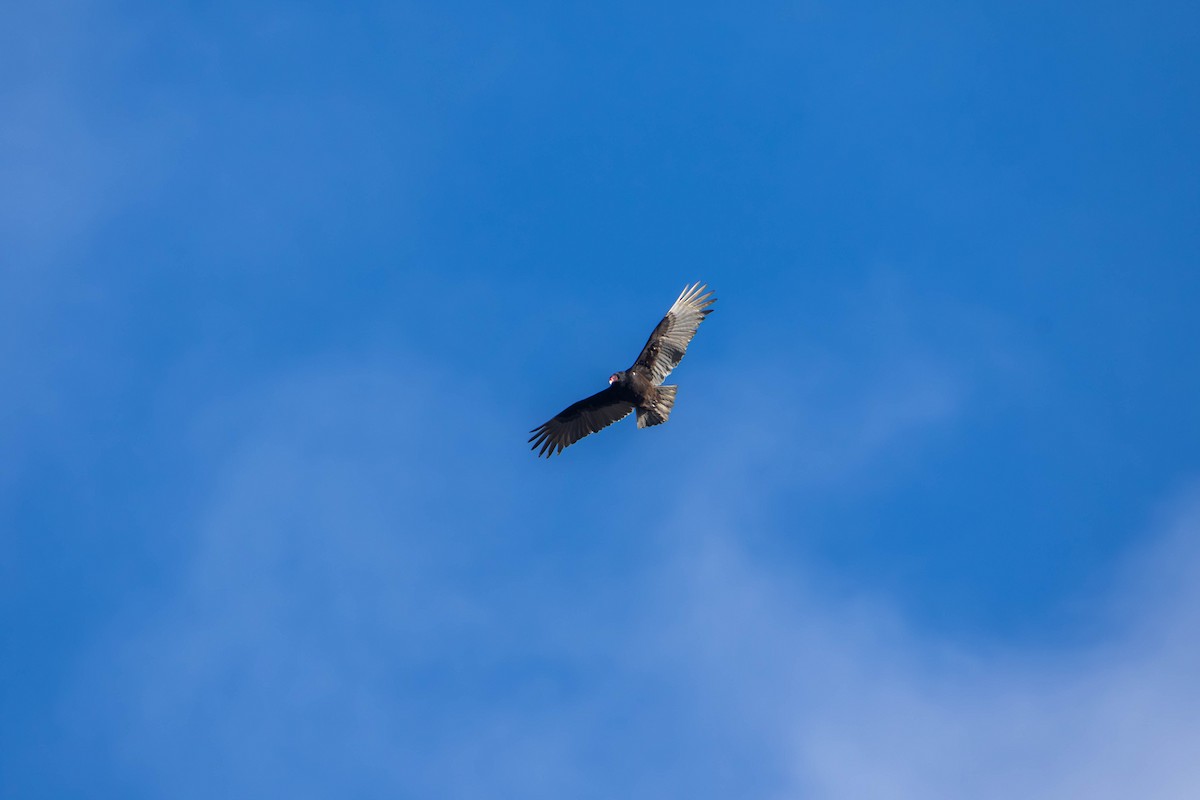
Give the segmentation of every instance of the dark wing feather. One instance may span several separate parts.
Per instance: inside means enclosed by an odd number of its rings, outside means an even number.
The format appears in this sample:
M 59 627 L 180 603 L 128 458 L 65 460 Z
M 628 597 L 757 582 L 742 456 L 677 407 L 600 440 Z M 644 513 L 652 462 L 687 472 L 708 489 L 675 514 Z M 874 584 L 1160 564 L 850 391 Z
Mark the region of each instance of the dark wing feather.
M 529 441 L 533 443 L 531 449 L 541 448 L 537 455 L 549 457 L 588 435 L 594 433 L 627 416 L 633 409 L 633 404 L 622 398 L 618 388 L 612 386 L 570 406 L 550 420 L 532 431 Z
M 660 385 L 681 360 L 700 323 L 712 310 L 709 306 L 716 301 L 711 291 L 705 292 L 707 287 L 698 283 L 685 288 L 651 335 L 633 367 L 648 377 L 655 386 Z

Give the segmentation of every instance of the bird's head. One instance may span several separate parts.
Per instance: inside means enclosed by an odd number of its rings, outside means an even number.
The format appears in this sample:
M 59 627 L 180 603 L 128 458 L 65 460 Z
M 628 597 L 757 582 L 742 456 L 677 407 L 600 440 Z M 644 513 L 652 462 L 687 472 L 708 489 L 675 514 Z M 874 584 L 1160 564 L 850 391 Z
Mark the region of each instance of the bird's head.
M 625 372 L 618 372 L 610 375 L 609 382 L 610 386 L 616 384 L 623 382 L 625 376 Z

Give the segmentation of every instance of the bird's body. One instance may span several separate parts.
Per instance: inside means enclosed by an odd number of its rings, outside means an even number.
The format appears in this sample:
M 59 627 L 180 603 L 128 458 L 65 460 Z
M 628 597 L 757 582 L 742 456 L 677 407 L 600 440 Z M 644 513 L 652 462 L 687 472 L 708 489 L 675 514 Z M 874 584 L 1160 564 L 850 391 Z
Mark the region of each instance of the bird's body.
M 611 386 L 621 389 L 621 396 L 629 401 L 637 412 L 638 427 L 645 427 L 665 422 L 673 405 L 677 386 L 655 386 L 651 378 L 635 365 L 632 369 L 614 374 L 616 379 Z
M 629 369 L 615 373 L 609 377 L 609 387 L 566 408 L 552 419 L 532 431 L 532 448 L 549 457 L 582 438 L 620 420 L 636 409 L 638 428 L 660 424 L 668 419 L 675 401 L 677 386 L 665 386 L 661 383 L 680 362 L 701 321 L 713 310 L 709 307 L 716 299 L 699 283 L 684 290 L 655 329 L 635 362 Z

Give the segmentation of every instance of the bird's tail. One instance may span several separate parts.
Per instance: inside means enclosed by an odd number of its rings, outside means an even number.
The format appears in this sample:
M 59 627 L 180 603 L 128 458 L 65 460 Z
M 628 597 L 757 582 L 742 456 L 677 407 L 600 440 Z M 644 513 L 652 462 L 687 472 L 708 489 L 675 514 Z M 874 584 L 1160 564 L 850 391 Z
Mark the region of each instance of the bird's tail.
M 657 386 L 654 404 L 649 408 L 637 408 L 637 427 L 642 428 L 660 424 L 667 420 L 672 410 L 676 397 L 677 385 Z

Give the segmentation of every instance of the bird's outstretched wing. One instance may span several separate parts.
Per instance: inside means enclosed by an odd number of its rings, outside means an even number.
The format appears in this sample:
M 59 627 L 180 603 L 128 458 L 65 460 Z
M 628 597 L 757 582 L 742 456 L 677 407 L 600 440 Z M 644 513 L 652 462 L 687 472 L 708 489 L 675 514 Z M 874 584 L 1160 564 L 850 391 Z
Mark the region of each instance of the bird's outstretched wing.
M 634 367 L 647 376 L 655 386 L 660 385 L 681 360 L 700 323 L 712 310 L 709 306 L 716 301 L 711 291 L 706 292 L 707 286 L 696 283 L 684 290 L 655 329 L 635 362 Z
M 533 435 L 528 441 L 533 443 L 531 449 L 540 449 L 538 456 L 544 455 L 548 458 L 586 436 L 596 432 L 625 417 L 633 411 L 633 404 L 621 398 L 620 391 L 611 386 L 568 407 L 553 418 L 532 431 Z

